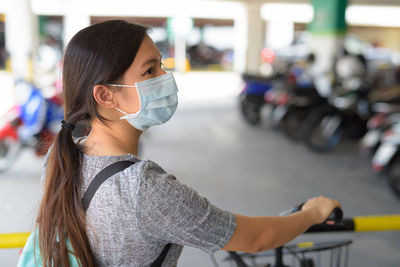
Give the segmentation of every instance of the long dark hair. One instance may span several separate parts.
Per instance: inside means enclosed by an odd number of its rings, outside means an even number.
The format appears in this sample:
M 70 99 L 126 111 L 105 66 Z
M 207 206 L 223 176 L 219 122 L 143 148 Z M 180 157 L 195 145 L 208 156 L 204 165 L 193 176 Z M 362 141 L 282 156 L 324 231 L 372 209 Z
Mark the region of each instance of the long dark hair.
M 134 59 L 146 33 L 146 27 L 119 20 L 112 20 L 93 25 L 79 31 L 71 40 L 66 48 L 63 60 L 64 119 L 66 123 L 75 124 L 84 120 L 98 119 L 107 124 L 107 119 L 99 114 L 92 90 L 95 85 L 113 83 L 120 80 Z M 81 168 L 84 148 L 75 143 L 72 137 L 72 128 L 64 127 L 57 135 L 49 155 L 47 163 L 43 197 L 41 202 L 37 219 L 39 226 L 39 239 L 42 261 L 45 266 L 69 266 L 66 238 L 70 240 L 75 255 L 81 266 L 95 266 L 96 262 L 90 249 L 89 241 L 86 232 L 86 219 L 82 204 L 80 191 L 82 175 Z

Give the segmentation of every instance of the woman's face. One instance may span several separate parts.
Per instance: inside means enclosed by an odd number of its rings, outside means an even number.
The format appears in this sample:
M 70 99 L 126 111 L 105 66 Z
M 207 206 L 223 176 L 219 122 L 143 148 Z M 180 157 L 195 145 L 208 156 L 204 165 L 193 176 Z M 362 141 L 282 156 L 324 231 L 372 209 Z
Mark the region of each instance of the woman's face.
M 161 53 L 151 39 L 147 36 L 145 36 L 131 65 L 124 74 L 120 84 L 129 85 L 133 85 L 137 82 L 143 81 L 163 75 L 166 73 L 162 68 L 161 61 Z M 136 88 L 128 87 L 121 87 L 115 94 L 118 105 L 117 107 L 128 113 L 137 113 L 140 109 L 140 103 L 138 94 Z

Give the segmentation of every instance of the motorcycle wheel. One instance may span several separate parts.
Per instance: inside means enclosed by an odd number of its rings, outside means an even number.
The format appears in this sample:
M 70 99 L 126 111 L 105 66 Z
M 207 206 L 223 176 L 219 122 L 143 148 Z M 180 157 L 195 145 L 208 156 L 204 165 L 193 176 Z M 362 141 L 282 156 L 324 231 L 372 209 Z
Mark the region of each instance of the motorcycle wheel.
M 243 116 L 248 123 L 252 125 L 258 125 L 261 121 L 261 110 L 262 104 L 261 104 L 257 102 L 246 99 L 244 99 L 241 103 L 241 112 Z
M 307 120 L 304 125 L 302 135 L 305 142 L 308 147 L 312 150 L 316 152 L 327 152 L 335 148 L 340 142 L 342 138 L 344 133 L 343 129 L 342 120 L 339 114 L 333 109 L 328 109 L 324 111 L 322 110 L 316 110 Z
M 366 134 L 367 130 L 367 121 L 362 119 L 356 114 L 351 114 L 350 117 L 349 115 L 345 124 L 345 129 L 346 134 L 349 138 L 357 140 L 361 138 Z
M 13 140 L 10 138 L 4 138 L 0 143 L 0 172 L 2 172 L 6 170 L 11 167 L 11 166 L 15 161 L 15 159 L 18 155 L 21 148 L 21 143 L 17 140 Z
M 303 126 L 304 122 L 309 114 L 308 109 L 304 108 L 292 107 L 287 112 L 283 119 L 283 124 L 284 130 L 288 137 L 292 139 L 293 140 L 297 141 L 301 139 L 301 129 Z
M 398 154 L 393 160 L 390 165 L 387 175 L 388 177 L 388 182 L 390 187 L 395 194 L 399 197 L 400 197 L 400 157 Z

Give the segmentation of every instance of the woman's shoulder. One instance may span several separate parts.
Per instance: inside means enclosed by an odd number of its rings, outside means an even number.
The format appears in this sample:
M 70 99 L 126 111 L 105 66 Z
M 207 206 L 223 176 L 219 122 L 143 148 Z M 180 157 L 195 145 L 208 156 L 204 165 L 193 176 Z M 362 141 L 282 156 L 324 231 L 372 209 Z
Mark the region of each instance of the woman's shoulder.
M 92 176 L 94 172 L 100 171 L 110 165 L 117 162 L 122 161 L 132 161 L 133 163 L 130 167 L 126 168 L 124 174 L 132 174 L 132 172 L 137 173 L 135 174 L 150 172 L 163 173 L 164 171 L 158 164 L 153 161 L 149 160 L 143 160 L 135 155 L 130 153 L 119 155 L 94 155 L 88 154 L 83 152 L 83 156 L 82 169 L 84 173 L 90 172 L 88 176 Z M 74 143 L 78 144 L 87 137 L 78 137 L 80 138 L 75 138 Z
M 139 158 L 132 154 L 128 154 L 117 156 L 95 156 L 84 154 L 82 168 L 83 175 L 90 179 L 92 178 L 103 169 L 112 164 L 117 162 L 124 161 L 132 161 L 133 164 L 117 174 L 119 175 L 117 176 L 128 177 L 130 181 L 133 178 L 138 178 L 143 182 L 155 180 L 160 176 L 168 175 L 164 169 L 160 165 L 153 161 L 147 159 L 143 160 Z
M 117 162 L 126 161 L 130 161 L 134 163 L 125 170 L 131 171 L 137 168 L 141 164 L 141 160 L 132 154 L 128 154 L 115 156 L 103 155 L 93 155 L 83 154 L 82 163 L 82 172 L 84 176 L 91 177 L 95 175 L 102 170 L 111 165 Z

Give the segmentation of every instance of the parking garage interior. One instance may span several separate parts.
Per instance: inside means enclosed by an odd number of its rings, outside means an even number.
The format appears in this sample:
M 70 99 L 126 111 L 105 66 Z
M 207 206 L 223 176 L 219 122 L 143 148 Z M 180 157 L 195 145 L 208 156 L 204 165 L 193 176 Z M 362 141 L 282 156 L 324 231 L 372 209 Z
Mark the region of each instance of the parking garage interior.
M 14 107 L 23 105 L 23 95 L 17 81 L 23 80 L 35 86 L 45 99 L 51 99 L 62 94 L 61 66 L 64 49 L 74 34 L 82 28 L 108 20 L 119 19 L 148 26 L 148 33 L 162 54 L 164 70 L 173 72 L 179 91 L 179 104 L 174 116 L 165 124 L 153 127 L 143 132 L 137 158 L 154 161 L 216 206 L 233 213 L 251 216 L 275 216 L 315 196 L 323 195 L 340 200 L 345 218 L 376 216 L 394 216 L 388 223 L 399 224 L 400 174 L 396 166 L 400 144 L 399 126 L 400 100 L 400 3 L 396 0 L 319 0 L 305 1 L 265 0 L 182 0 L 166 1 L 150 0 L 143 2 L 123 0 L 97 1 L 6 0 L 0 3 L 0 113 L 1 117 L 0 134 Z M 13 240 L 13 234 L 28 233 L 34 229 L 42 190 L 45 156 L 39 133 L 34 132 L 8 160 L 5 142 L 0 135 L 0 166 L 0 199 L 0 266 L 16 266 L 24 241 Z M 339 266 L 399 266 L 400 229 L 302 234 L 289 244 L 306 244 L 330 241 L 352 241 L 344 250 L 328 249 L 311 254 L 317 266 L 329 266 L 331 259 Z M 177 266 L 238 266 L 225 250 L 212 255 L 193 247 L 185 247 Z M 309 95 L 296 95 L 294 88 L 317 91 L 319 107 L 312 109 L 310 104 L 299 106 L 297 101 L 310 100 Z M 274 256 L 264 256 L 253 260 L 247 259 L 248 266 L 274 266 Z M 300 266 L 297 258 L 288 252 L 284 259 L 288 266 Z M 318 122 L 326 128 L 319 138 L 311 139 L 317 134 L 312 122 Z M 45 128 L 57 133 L 62 125 L 58 121 Z M 379 141 L 377 135 L 378 126 L 389 116 L 392 120 L 379 129 Z M 373 149 L 367 146 L 375 136 L 378 143 Z M 322 135 L 331 129 L 329 141 Z M 286 115 L 296 107 L 292 117 Z

